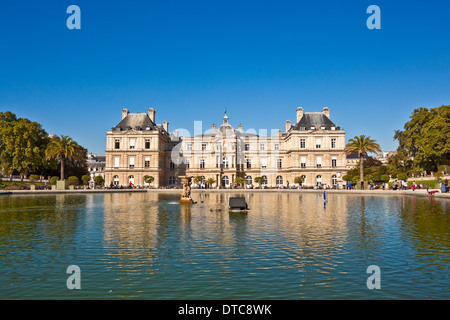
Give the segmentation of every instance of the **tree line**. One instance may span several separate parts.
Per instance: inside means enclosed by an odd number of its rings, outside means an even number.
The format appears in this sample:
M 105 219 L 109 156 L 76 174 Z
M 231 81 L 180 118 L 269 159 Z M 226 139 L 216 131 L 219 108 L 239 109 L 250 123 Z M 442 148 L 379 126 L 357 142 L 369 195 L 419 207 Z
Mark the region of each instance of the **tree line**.
M 41 124 L 25 118 L 17 118 L 15 114 L 9 111 L 4 112 L 0 112 L 0 168 L 3 169 L 5 175 L 20 175 L 25 178 L 33 174 L 41 176 L 54 176 L 59 175 L 61 180 L 68 176 L 75 176 L 79 178 L 88 174 L 86 159 L 88 151 L 68 136 L 63 135 L 59 136 L 50 135 L 43 129 Z

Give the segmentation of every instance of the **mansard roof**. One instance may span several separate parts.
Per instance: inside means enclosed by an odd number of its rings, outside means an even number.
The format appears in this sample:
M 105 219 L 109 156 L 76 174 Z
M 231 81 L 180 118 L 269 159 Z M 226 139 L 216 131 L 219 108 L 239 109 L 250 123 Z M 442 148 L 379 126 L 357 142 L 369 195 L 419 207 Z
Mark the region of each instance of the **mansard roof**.
M 126 131 L 131 130 L 142 131 L 157 130 L 161 128 L 158 126 L 153 122 L 152 122 L 147 113 L 129 113 L 118 125 L 112 128 L 113 131 Z
M 334 127 L 334 130 L 340 130 L 340 127 L 336 126 L 324 113 L 320 112 L 305 112 L 299 122 L 295 125 L 291 127 L 291 130 L 310 130 L 313 126 L 315 130 L 316 129 L 320 129 L 324 128 L 326 130 L 332 130 L 332 127 Z

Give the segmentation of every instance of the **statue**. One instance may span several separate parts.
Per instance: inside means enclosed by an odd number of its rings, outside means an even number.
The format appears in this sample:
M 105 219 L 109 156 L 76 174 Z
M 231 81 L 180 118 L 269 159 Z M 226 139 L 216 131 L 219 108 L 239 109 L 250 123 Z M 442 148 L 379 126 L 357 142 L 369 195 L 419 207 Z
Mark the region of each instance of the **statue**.
M 179 202 L 181 204 L 191 204 L 195 203 L 191 197 L 191 186 L 190 188 L 191 182 L 191 178 L 193 177 L 184 176 L 180 176 L 181 180 L 182 188 L 183 188 L 181 198 Z

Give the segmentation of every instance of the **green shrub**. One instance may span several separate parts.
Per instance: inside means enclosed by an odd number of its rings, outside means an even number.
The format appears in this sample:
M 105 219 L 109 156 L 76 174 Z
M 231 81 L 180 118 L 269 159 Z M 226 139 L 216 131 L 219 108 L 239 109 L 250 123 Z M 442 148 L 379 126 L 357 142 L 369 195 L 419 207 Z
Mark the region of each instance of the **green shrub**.
M 401 180 L 407 180 L 408 177 L 407 176 L 405 173 L 399 173 L 397 176 L 398 179 Z
M 144 176 L 144 182 L 150 184 L 154 181 L 154 177 L 153 176 L 149 176 L 148 175 Z
M 39 176 L 34 174 L 32 175 L 30 175 L 29 180 L 31 182 L 37 182 L 39 180 Z
M 390 176 L 386 174 L 382 174 L 384 175 L 381 175 L 381 179 L 380 182 L 384 182 L 385 183 L 389 182 L 390 178 Z
M 68 179 L 68 181 L 69 185 L 74 186 L 78 184 L 79 182 L 79 181 L 78 177 L 74 176 L 70 176 Z
M 104 184 L 104 180 L 102 176 L 96 176 L 94 179 L 95 183 L 100 186 L 102 186 Z
M 89 175 L 83 175 L 81 179 L 83 183 L 83 185 L 88 185 L 90 180 L 91 179 Z
M 56 185 L 56 182 L 59 181 L 59 177 L 55 176 L 54 176 L 50 178 L 50 180 L 49 184 L 52 185 Z

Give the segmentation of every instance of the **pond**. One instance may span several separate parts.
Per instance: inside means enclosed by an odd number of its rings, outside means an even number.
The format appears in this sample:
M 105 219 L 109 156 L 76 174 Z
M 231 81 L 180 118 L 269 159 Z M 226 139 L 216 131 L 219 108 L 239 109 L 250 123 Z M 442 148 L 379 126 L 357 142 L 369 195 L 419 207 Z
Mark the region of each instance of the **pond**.
M 0 299 L 299 299 L 449 299 L 450 227 L 450 201 L 424 197 L 330 194 L 325 202 L 322 194 L 282 193 L 197 193 L 192 196 L 199 202 L 191 206 L 178 204 L 179 194 L 149 192 L 137 193 L 18 195 L 0 196 Z M 229 212 L 227 207 L 229 196 L 244 195 L 250 208 L 248 213 Z M 69 290 L 66 283 L 70 275 L 66 269 L 73 264 L 79 267 L 81 290 Z M 379 266 L 379 289 L 369 289 L 367 283 L 372 274 L 367 269 L 371 265 Z

